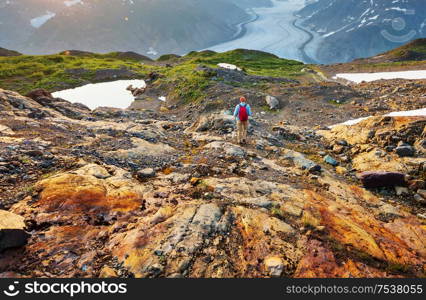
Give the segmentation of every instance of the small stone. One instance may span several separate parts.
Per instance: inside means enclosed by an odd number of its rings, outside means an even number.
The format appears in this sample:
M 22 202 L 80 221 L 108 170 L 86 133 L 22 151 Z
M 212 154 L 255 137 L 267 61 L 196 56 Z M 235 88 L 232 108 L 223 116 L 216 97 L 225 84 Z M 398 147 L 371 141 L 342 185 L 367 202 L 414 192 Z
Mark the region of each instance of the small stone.
M 311 173 L 313 173 L 320 172 L 322 168 L 321 167 L 321 166 L 316 164 L 314 165 L 313 165 L 307 170 Z
M 426 204 L 426 199 L 421 196 L 422 195 L 416 194 L 414 196 L 414 200 L 419 203 L 422 204 Z
M 156 174 L 154 169 L 150 168 L 146 168 L 137 172 L 137 177 L 140 179 L 146 179 L 154 177 L 155 175 Z
M 336 169 L 336 173 L 342 175 L 346 174 L 348 171 L 346 168 L 339 166 L 337 166 Z
M 426 185 L 424 181 L 422 180 L 412 180 L 410 181 L 409 182 L 409 189 L 415 191 L 419 190 L 420 189 L 425 189 L 426 187 Z
M 328 155 L 324 157 L 324 162 L 333 166 L 337 166 L 339 164 L 334 158 L 329 155 Z
M 418 189 L 420 190 L 417 190 L 417 194 L 418 194 L 424 198 L 425 200 L 426 198 L 426 190 L 422 189 Z
M 118 277 L 117 272 L 112 268 L 108 266 L 105 266 L 101 269 L 99 277 L 102 278 L 114 278 Z
M 178 273 L 174 273 L 166 277 L 169 278 L 174 278 L 178 279 L 179 278 L 184 278 L 184 276 L 182 274 Z
M 276 256 L 274 256 L 266 258 L 264 262 L 266 270 L 271 277 L 279 277 L 282 275 L 284 267 L 284 264 L 281 258 Z
M 396 147 L 394 146 L 386 146 L 385 149 L 386 152 L 390 152 L 394 151 Z
M 348 146 L 348 142 L 345 140 L 340 140 L 336 142 L 337 145 L 346 146 Z
M 395 189 L 396 195 L 401 196 L 401 195 L 405 195 L 409 194 L 409 189 L 407 187 L 395 186 Z
M 201 179 L 196 177 L 192 177 L 190 180 L 190 184 L 194 186 L 198 185 L 201 181 Z
M 341 154 L 345 151 L 345 147 L 341 145 L 334 145 L 333 148 L 333 152 L 337 154 Z
M 343 156 L 341 156 L 340 159 L 341 161 L 346 163 L 350 161 L 349 157 L 345 155 Z
M 39 150 L 28 150 L 30 151 L 26 151 L 25 153 L 30 156 L 35 157 L 39 157 L 43 156 L 43 152 Z

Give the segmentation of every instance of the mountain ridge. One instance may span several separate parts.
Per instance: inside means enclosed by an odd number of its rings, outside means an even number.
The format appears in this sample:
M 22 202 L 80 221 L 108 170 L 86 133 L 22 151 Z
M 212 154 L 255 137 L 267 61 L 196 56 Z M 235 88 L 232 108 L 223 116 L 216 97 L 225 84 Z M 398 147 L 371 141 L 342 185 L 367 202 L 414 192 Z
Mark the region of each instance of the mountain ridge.
M 148 1 L 150 0 L 119 1 L 115 0 L 102 2 L 90 0 L 76 2 L 72 5 L 68 5 L 64 2 L 50 0 L 36 1 L 32 0 L 8 1 L 0 0 L 2 26 L 0 30 L 0 43 L 9 48 L 13 48 L 33 54 L 52 53 L 74 48 L 92 52 L 131 51 L 139 51 L 143 54 L 153 58 L 163 54 L 165 50 L 182 54 L 186 53 L 194 49 L 202 49 L 219 42 L 224 41 L 232 37 L 236 30 L 232 25 L 250 17 L 245 11 L 246 6 L 269 5 L 269 0 L 256 1 L 248 0 L 242 2 L 221 0 L 213 2 L 206 1 L 182 0 L 177 7 L 172 0 Z
M 426 37 L 426 12 L 422 0 L 396 1 L 377 0 L 367 1 L 360 1 L 352 0 L 346 1 L 320 0 L 310 3 L 298 13 L 304 20 L 302 24 L 306 27 L 321 34 L 324 39 L 318 50 L 318 58 L 325 63 L 347 62 L 356 58 L 373 56 L 380 52 L 384 52 L 418 38 Z

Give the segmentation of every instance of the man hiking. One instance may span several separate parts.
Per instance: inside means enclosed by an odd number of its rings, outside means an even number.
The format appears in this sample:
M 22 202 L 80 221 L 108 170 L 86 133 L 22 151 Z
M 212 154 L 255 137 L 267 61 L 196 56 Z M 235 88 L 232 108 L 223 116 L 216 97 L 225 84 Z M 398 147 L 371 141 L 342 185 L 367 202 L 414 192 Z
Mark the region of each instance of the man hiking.
M 236 117 L 237 123 L 237 140 L 239 144 L 242 144 L 247 142 L 247 133 L 249 122 L 249 117 L 252 116 L 250 105 L 245 102 L 247 101 L 245 97 L 241 97 L 240 100 L 240 104 L 239 104 L 235 107 L 234 114 L 235 119 Z

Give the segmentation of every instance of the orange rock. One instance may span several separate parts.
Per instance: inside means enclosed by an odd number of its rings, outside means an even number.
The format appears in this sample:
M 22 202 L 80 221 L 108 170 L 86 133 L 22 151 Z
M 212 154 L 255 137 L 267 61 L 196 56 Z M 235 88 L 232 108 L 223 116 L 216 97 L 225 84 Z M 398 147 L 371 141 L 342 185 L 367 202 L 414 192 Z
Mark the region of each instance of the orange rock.
M 130 211 L 138 209 L 141 205 L 142 201 L 142 196 L 137 186 L 139 183 L 130 179 L 125 178 L 121 179 L 110 178 L 106 179 L 100 179 L 91 174 L 85 175 L 70 173 L 66 173 L 43 180 L 34 187 L 40 192 L 39 199 L 36 205 L 45 211 L 49 212 L 57 210 L 74 212 L 85 211 Z M 103 168 L 95 165 L 93 168 Z
M 419 224 L 410 228 L 407 225 L 405 230 L 393 226 L 388 229 L 389 226 L 378 220 L 370 213 L 361 207 L 355 204 L 351 205 L 348 204 L 344 206 L 338 202 L 332 201 L 312 191 L 306 191 L 310 208 L 320 213 L 320 224 L 324 226 L 326 231 L 331 238 L 343 244 L 373 257 L 377 259 L 397 264 L 413 266 L 421 266 L 424 262 L 424 255 L 416 251 L 411 247 L 420 248 L 423 242 L 408 242 L 404 239 L 415 236 L 417 231 L 420 237 L 426 237 L 425 233 L 421 229 Z
M 383 271 L 377 269 L 366 265 L 363 263 L 354 261 L 350 259 L 346 259 L 343 263 L 338 263 L 335 256 L 331 250 L 317 240 L 310 240 L 307 244 L 306 254 L 300 261 L 295 272 L 294 277 L 299 278 L 350 278 L 355 277 L 359 278 L 376 277 L 392 277 L 392 276 Z

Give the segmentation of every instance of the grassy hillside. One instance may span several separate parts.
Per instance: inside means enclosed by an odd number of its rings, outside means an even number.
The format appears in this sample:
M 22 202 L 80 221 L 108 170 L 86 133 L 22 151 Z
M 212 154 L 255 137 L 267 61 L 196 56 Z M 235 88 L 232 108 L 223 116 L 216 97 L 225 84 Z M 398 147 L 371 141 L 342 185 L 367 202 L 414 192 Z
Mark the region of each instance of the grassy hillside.
M 0 57 L 0 87 L 26 93 L 36 88 L 44 88 L 50 91 L 55 91 L 79 86 L 93 82 L 114 80 L 126 78 L 145 78 L 150 72 L 157 72 L 161 78 L 156 84 L 165 84 L 174 88 L 176 96 L 182 97 L 186 101 L 195 100 L 201 96 L 203 91 L 209 84 L 211 75 L 197 71 L 197 66 L 202 65 L 216 68 L 218 63 L 227 63 L 234 64 L 242 68 L 249 74 L 266 76 L 294 78 L 302 75 L 301 70 L 305 65 L 297 61 L 282 59 L 274 55 L 262 52 L 239 49 L 224 53 L 217 53 L 210 51 L 192 52 L 185 56 L 179 57 L 173 55 L 163 56 L 156 62 L 140 59 L 134 55 L 122 55 L 115 53 L 101 55 L 89 53 L 71 55 L 67 52 L 55 55 L 37 56 L 24 55 L 15 57 Z M 115 69 L 118 75 L 111 75 L 111 78 L 99 77 L 98 73 L 107 70 L 113 74 Z
M 358 59 L 348 63 L 331 65 L 326 65 L 319 66 L 317 67 L 329 77 L 331 77 L 336 73 L 355 72 L 384 72 L 395 71 L 418 70 L 424 70 L 426 67 L 426 39 L 417 39 L 405 45 L 384 53 L 382 53 L 373 57 Z
M 92 55 L 80 56 L 62 55 L 30 56 L 26 55 L 13 57 L 0 57 L 0 87 L 2 88 L 15 90 L 22 93 L 25 93 L 36 88 L 44 88 L 51 91 L 55 91 L 64 88 L 75 87 L 90 82 L 96 82 L 95 76 L 97 70 L 114 69 L 114 70 L 125 69 L 135 73 L 135 77 L 143 77 L 153 68 L 143 65 L 138 61 L 131 59 L 125 59 L 117 58 L 115 53 L 111 55 Z
M 383 54 L 382 56 L 386 57 L 390 60 L 398 61 L 405 60 L 410 60 L 415 61 L 426 60 L 426 39 L 417 39 L 403 46 L 390 51 Z
M 290 78 L 296 78 L 303 75 L 300 70 L 305 66 L 300 62 L 291 60 L 283 59 L 268 53 L 257 51 L 239 49 L 223 53 L 217 53 L 210 51 L 196 52 L 192 52 L 185 56 L 180 58 L 172 57 L 173 67 L 167 68 L 164 72 L 164 77 L 156 84 L 161 84 L 165 83 L 176 87 L 172 92 L 173 96 L 179 97 L 186 102 L 191 101 L 195 101 L 203 96 L 203 92 L 211 83 L 210 79 L 216 75 L 198 71 L 196 67 L 201 65 L 209 67 L 216 68 L 218 63 L 225 63 L 234 64 L 243 69 L 247 74 L 264 76 Z

